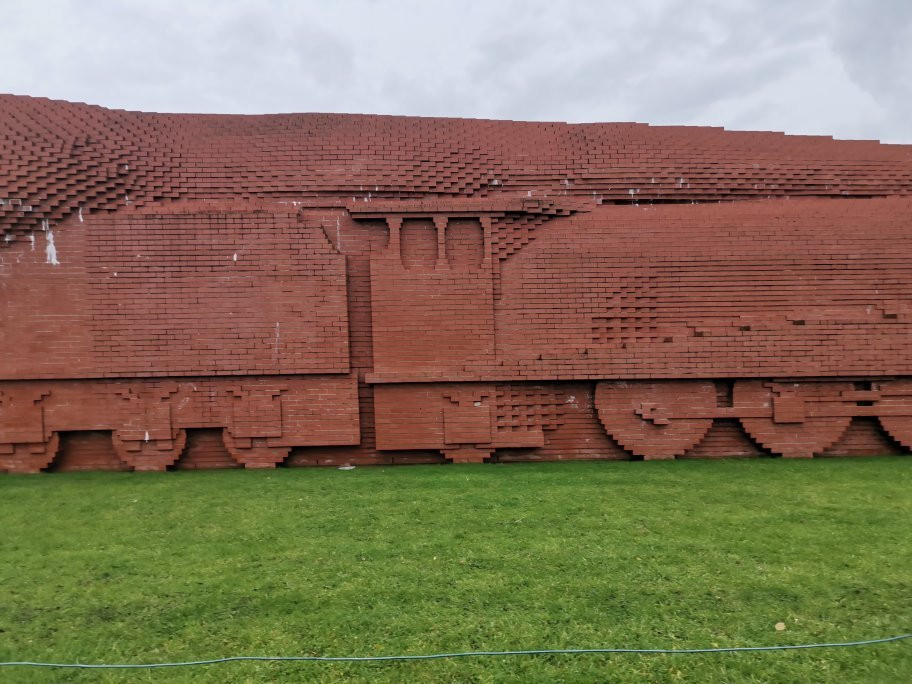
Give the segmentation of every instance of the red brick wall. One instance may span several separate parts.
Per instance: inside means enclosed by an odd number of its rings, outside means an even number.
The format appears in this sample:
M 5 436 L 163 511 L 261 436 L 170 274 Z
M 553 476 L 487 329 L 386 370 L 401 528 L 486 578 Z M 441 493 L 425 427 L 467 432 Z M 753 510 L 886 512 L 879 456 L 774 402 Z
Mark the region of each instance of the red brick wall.
M 321 230 L 302 224 L 295 212 L 180 208 L 166 212 L 126 212 L 71 221 L 51 233 L 35 232 L 35 248 L 26 240 L 8 246 L 0 273 L 6 295 L 0 303 L 0 345 L 17 353 L 0 357 L 0 378 L 54 378 L 303 373 L 347 373 L 349 365 L 344 258 L 334 251 Z M 53 234 L 57 264 L 48 263 L 47 244 Z
M 360 439 L 356 380 L 346 375 L 315 376 L 258 376 L 243 378 L 198 378 L 108 380 L 0 381 L 0 470 L 33 471 L 51 467 L 61 442 L 65 453 L 80 446 L 71 447 L 72 433 L 104 431 L 119 460 L 139 470 L 163 470 L 176 464 L 188 446 L 193 453 L 194 441 L 187 442 L 197 429 L 217 429 L 233 460 L 248 467 L 272 466 L 284 460 L 293 446 L 357 445 Z M 84 456 L 76 455 L 76 463 L 84 463 Z
M 503 264 L 502 295 L 497 305 L 497 342 L 504 363 L 531 377 L 544 379 L 598 377 L 606 378 L 891 375 L 912 373 L 912 347 L 906 343 L 912 330 L 912 272 L 904 265 L 912 251 L 912 201 L 901 199 L 859 201 L 795 200 L 689 206 L 608 207 L 571 219 L 558 219 L 537 230 L 535 240 Z
M 397 199 L 508 196 L 561 197 L 592 203 L 739 200 L 776 197 L 863 197 L 908 194 L 912 183 L 912 154 L 908 145 L 881 145 L 873 141 L 838 141 L 822 136 L 790 136 L 768 132 L 730 132 L 719 128 L 650 126 L 637 123 L 575 124 L 329 114 L 296 114 L 261 116 L 175 115 L 127 112 L 45 99 L 0 95 L 0 232 L 22 233 L 48 219 L 53 225 L 83 209 L 84 214 L 183 199 L 239 199 L 310 200 L 327 207 L 340 198 Z
M 373 367 L 377 372 L 449 373 L 462 374 L 467 365 L 489 366 L 494 359 L 493 283 L 490 261 L 477 259 L 481 250 L 473 240 L 473 232 L 481 233 L 478 223 L 464 222 L 434 230 L 434 224 L 406 221 L 402 228 L 401 248 L 393 236 L 386 249 L 371 260 L 371 297 L 373 352 Z M 421 227 L 422 258 L 406 237 L 410 224 L 413 229 Z M 437 251 L 437 242 L 442 248 L 448 243 L 454 247 L 452 255 L 445 249 Z M 433 253 L 428 247 L 429 235 L 435 240 Z
M 0 96 L 0 396 L 0 470 L 162 469 L 541 460 L 841 456 L 908 452 L 912 447 L 912 271 L 907 266 L 912 245 L 912 147 L 775 134 L 621 124 L 579 125 L 335 115 L 191 116 L 131 113 L 45 100 Z

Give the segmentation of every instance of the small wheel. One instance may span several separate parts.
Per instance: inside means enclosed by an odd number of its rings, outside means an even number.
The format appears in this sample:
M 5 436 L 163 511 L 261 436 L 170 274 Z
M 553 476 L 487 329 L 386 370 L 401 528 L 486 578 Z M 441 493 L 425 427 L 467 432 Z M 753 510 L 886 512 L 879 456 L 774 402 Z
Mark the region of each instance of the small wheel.
M 37 473 L 50 466 L 57 454 L 59 446 L 59 433 L 53 432 L 48 440 L 44 442 L 8 444 L 3 444 L 4 448 L 0 453 L 0 472 L 21 473 Z
M 116 453 L 122 461 L 137 471 L 163 471 L 176 462 L 180 457 L 186 442 L 186 430 L 171 430 L 172 440 L 125 440 L 117 430 L 112 433 L 112 442 Z
M 881 397 L 877 402 L 877 407 L 889 407 L 893 409 L 909 407 L 908 415 L 880 416 L 878 420 L 885 431 L 897 442 L 908 449 L 912 450 L 912 380 L 903 379 L 884 382 L 880 384 Z
M 667 381 L 607 381 L 598 383 L 595 393 L 595 404 L 601 422 L 608 434 L 627 450 L 646 459 L 670 459 L 683 454 L 702 440 L 712 424 L 717 398 L 714 384 L 710 381 L 671 380 Z
M 287 446 L 271 446 L 264 444 L 251 444 L 251 440 L 242 441 L 243 447 L 230 431 L 226 428 L 223 432 L 223 441 L 232 458 L 247 469 L 261 469 L 274 468 L 288 457 L 291 447 Z

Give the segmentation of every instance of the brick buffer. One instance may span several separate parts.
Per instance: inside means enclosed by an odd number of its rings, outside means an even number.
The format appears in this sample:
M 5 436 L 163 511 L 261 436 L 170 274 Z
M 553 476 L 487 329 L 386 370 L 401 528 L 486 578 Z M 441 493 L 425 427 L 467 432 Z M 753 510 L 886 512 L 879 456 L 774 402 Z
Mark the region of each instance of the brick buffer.
M 912 447 L 912 268 L 909 264 L 912 212 L 912 146 L 644 124 L 566 124 L 321 114 L 246 116 L 146 114 L 16 96 L 0 98 L 0 470 L 137 469 L 588 458 L 616 459 L 777 455 L 795 457 L 904 453 Z

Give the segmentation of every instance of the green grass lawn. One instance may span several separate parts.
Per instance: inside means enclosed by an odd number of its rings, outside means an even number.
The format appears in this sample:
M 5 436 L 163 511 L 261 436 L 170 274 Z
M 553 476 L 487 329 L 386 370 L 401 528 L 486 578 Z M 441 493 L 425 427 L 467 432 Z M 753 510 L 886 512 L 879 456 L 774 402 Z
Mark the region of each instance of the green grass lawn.
M 409 654 L 486 649 L 743 646 L 875 638 L 912 631 L 912 457 L 875 459 L 553 463 L 501 465 L 153 473 L 98 473 L 0 477 L 0 660 L 119 662 L 173 661 L 231 655 L 348 655 Z M 0 670 L 1 681 L 610 681 L 907 682 L 912 680 L 912 642 L 858 648 L 749 654 L 653 656 L 625 655 L 538 656 L 360 664 L 238 663 L 154 671 Z

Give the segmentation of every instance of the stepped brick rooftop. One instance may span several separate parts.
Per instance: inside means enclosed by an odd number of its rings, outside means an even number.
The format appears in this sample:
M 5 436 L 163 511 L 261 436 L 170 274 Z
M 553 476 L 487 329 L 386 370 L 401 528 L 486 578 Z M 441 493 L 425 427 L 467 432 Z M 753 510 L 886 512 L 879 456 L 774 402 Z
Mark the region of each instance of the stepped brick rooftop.
M 909 452 L 912 439 L 912 146 L 699 127 L 656 127 L 635 123 L 574 124 L 330 114 L 248 116 L 138 113 L 29 97 L 0 96 L 0 471 L 199 468 L 581 459 L 853 456 Z

